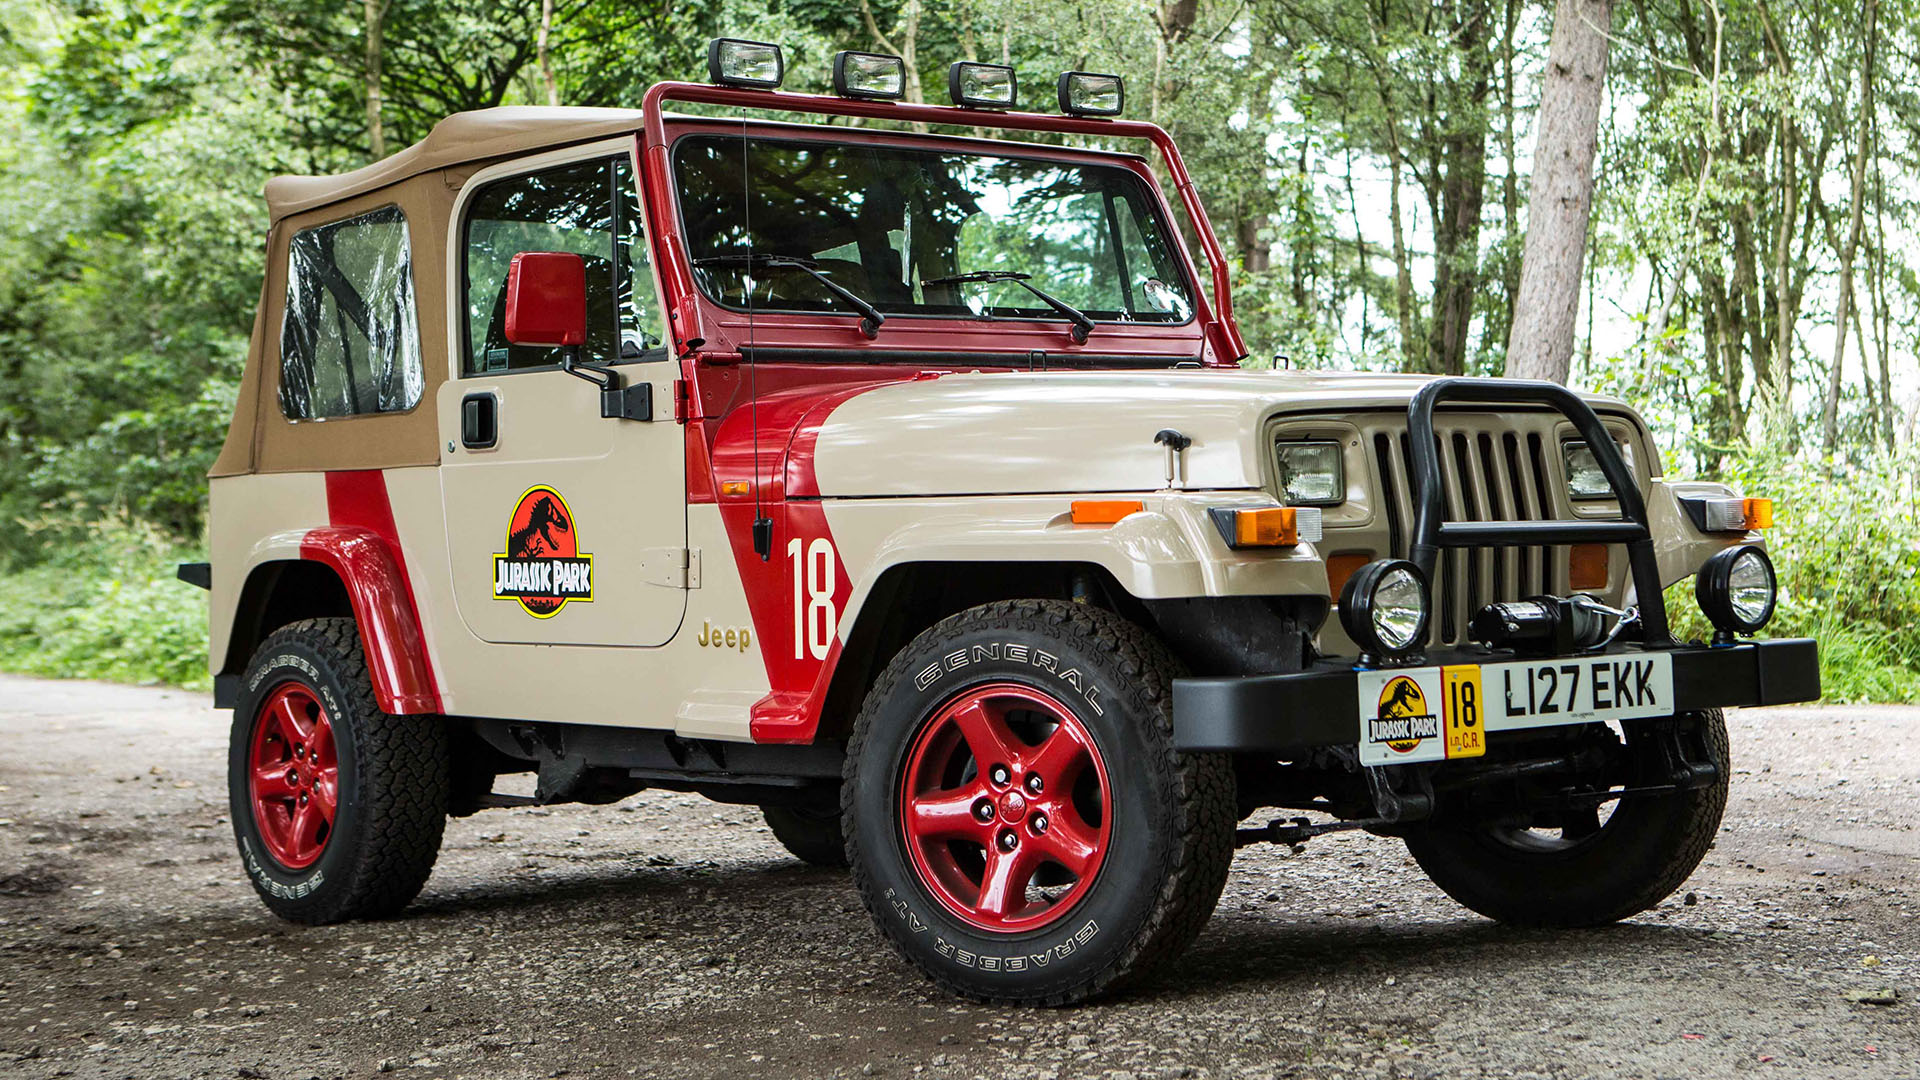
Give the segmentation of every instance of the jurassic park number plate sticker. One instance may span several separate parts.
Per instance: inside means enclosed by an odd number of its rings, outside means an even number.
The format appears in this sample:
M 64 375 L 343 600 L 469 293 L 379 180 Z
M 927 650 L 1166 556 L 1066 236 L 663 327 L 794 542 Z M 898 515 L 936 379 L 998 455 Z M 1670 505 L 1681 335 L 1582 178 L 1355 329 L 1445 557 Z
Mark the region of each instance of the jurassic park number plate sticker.
M 562 495 L 550 486 L 538 485 L 528 489 L 518 500 L 510 519 L 504 552 L 493 555 L 493 598 L 517 602 L 530 615 L 543 619 L 555 616 L 569 603 L 593 601 L 593 556 L 580 550 L 575 520 Z
M 1359 754 L 1362 765 L 1406 764 L 1484 755 L 1487 732 L 1665 716 L 1674 714 L 1672 663 L 1668 655 L 1650 654 L 1364 671 L 1356 673 L 1360 722 Z

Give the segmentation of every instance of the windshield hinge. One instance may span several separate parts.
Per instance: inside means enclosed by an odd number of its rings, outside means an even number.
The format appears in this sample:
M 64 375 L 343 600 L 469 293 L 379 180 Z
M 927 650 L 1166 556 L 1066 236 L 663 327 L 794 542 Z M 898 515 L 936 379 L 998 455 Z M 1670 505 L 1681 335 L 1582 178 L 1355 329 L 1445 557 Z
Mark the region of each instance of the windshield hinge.
M 646 584 L 669 588 L 696 589 L 700 587 L 700 553 L 697 549 L 677 548 L 647 548 L 640 552 L 639 564 L 641 580 Z

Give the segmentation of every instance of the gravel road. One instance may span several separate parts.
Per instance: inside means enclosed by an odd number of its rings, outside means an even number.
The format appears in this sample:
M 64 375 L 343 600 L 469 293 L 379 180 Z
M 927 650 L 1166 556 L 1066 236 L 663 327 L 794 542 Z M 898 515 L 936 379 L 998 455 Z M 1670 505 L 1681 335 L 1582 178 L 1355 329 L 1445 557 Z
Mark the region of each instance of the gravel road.
M 752 810 L 650 792 L 611 807 L 495 810 L 451 823 L 434 878 L 401 920 L 310 929 L 276 922 L 244 881 L 228 827 L 222 769 L 228 715 L 183 692 L 0 677 L 0 1077 L 325 1078 L 396 1073 L 410 1078 L 657 1077 L 1492 1077 L 1920 1077 L 1915 876 L 1920 866 L 1920 709 L 1860 708 L 1746 710 L 1731 718 L 1736 772 L 1726 826 L 1704 865 L 1678 896 L 1627 924 L 1593 932 L 1510 932 L 1456 907 L 1424 879 L 1398 842 L 1357 835 L 1321 838 L 1296 855 L 1270 846 L 1242 851 L 1219 911 L 1197 945 L 1163 983 L 1121 999 L 1069 1010 L 1028 1011 L 970 1006 L 939 995 L 893 956 L 870 925 L 845 875 L 806 868 L 784 854 Z

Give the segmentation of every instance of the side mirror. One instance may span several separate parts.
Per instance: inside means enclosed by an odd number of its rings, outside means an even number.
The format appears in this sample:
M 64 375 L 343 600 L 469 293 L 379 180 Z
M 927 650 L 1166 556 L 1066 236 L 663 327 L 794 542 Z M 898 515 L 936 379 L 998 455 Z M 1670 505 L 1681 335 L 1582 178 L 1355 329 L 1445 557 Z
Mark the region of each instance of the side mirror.
M 577 254 L 561 252 L 522 252 L 514 255 L 509 268 L 505 306 L 505 337 L 511 345 L 561 348 L 559 370 L 594 384 L 600 391 L 601 417 L 645 421 L 653 419 L 650 381 L 627 387 L 623 374 L 602 364 L 582 363 L 581 350 L 586 338 L 586 285 L 584 260 Z
M 577 348 L 586 342 L 586 286 L 584 260 L 577 254 L 561 252 L 522 252 L 514 255 L 509 269 L 505 307 L 505 336 L 510 345 Z

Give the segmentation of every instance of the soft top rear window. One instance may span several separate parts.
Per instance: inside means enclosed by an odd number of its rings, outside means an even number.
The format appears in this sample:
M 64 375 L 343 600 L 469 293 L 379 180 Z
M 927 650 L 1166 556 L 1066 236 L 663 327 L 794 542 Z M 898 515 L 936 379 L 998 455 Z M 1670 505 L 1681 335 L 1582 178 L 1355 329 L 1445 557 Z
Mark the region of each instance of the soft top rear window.
M 1192 315 L 1192 295 L 1151 191 L 1137 174 L 1118 166 L 941 149 L 692 134 L 676 143 L 675 163 L 684 228 L 698 286 L 711 300 L 736 309 L 751 305 L 758 310 L 850 312 L 848 305 L 806 272 L 745 258 L 798 258 L 889 315 L 1058 319 L 1059 314 L 1014 282 L 940 283 L 940 279 L 995 270 L 1030 275 L 1030 283 L 1098 320 L 1163 324 L 1185 323 Z

